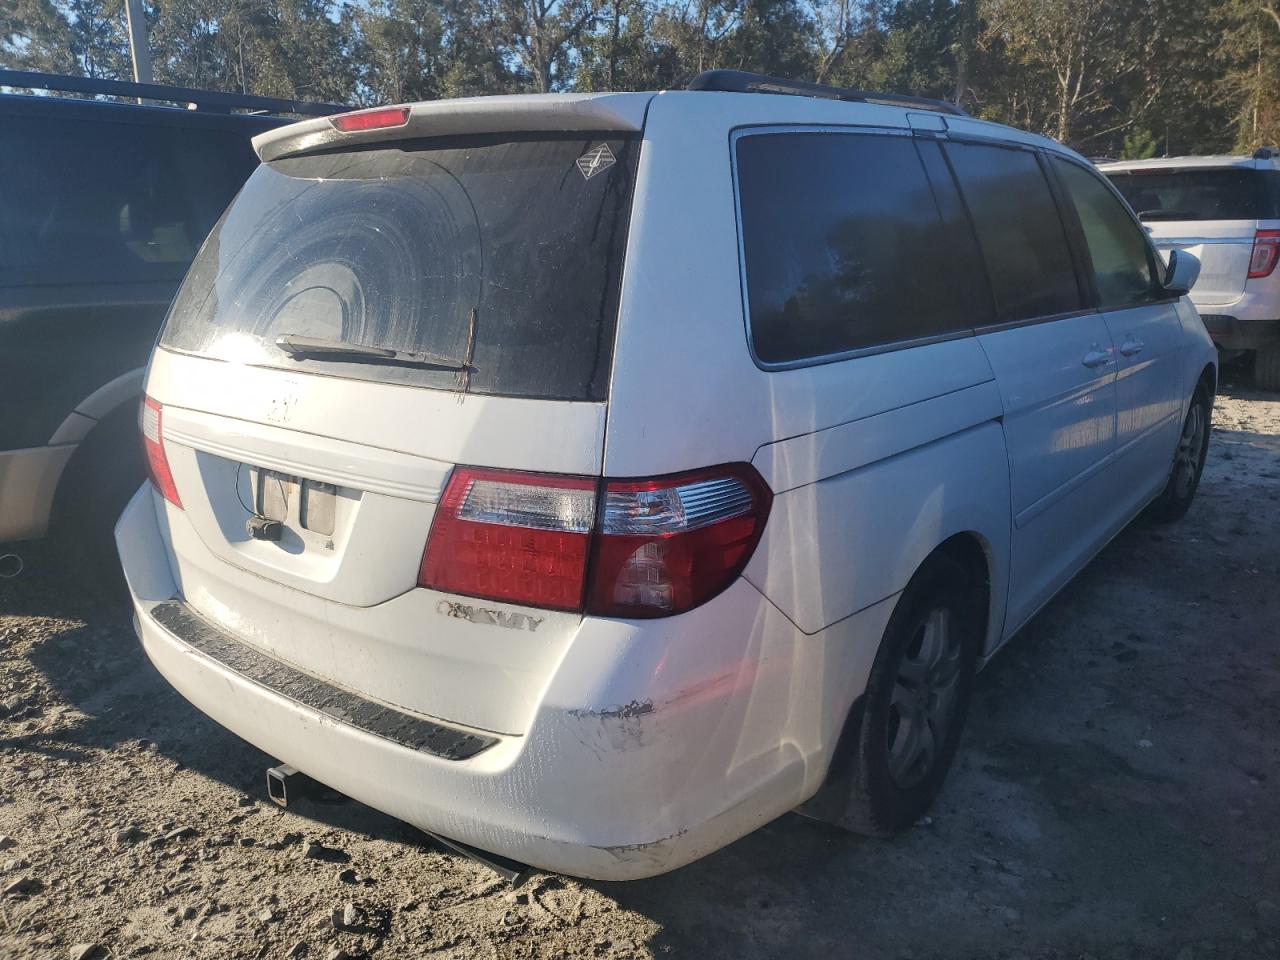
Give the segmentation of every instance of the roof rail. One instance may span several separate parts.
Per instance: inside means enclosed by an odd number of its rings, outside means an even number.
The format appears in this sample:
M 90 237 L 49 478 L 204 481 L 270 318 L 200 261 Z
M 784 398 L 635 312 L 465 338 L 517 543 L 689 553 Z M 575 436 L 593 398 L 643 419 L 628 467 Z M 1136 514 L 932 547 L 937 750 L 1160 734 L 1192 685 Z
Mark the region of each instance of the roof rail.
M 716 69 L 702 72 L 689 83 L 686 89 L 693 91 L 711 91 L 784 94 L 916 108 L 965 117 L 970 115 L 958 106 L 942 100 L 832 86 L 726 69 Z
M 227 114 L 237 110 L 276 114 L 283 113 L 313 116 L 325 116 L 352 109 L 342 105 L 191 89 L 157 84 L 57 75 L 18 70 L 0 69 L 0 87 L 13 87 L 159 101 L 192 106 L 199 110 Z

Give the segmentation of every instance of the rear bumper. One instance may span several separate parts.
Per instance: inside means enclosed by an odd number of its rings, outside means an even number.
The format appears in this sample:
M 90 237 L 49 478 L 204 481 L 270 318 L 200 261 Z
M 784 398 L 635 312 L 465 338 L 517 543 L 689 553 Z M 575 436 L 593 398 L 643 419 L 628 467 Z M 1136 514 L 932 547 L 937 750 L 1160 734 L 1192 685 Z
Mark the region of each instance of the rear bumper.
M 530 727 L 523 735 L 497 735 L 415 715 L 412 720 L 483 739 L 483 748 L 448 757 L 375 731 L 349 704 L 333 709 L 300 695 L 290 682 L 268 682 L 233 657 L 220 657 L 181 636 L 185 629 L 169 615 L 180 598 L 148 487 L 143 486 L 120 519 L 116 535 L 134 602 L 138 634 L 150 659 L 171 684 L 201 711 L 274 757 L 353 798 L 430 832 L 548 870 L 603 880 L 633 879 L 667 872 L 725 845 L 806 800 L 821 782 L 849 703 L 860 693 L 892 605 L 889 600 L 840 623 L 839 635 L 803 635 L 744 580 L 692 613 L 662 621 L 635 622 L 586 619 L 543 694 Z
M 1211 338 L 1219 348 L 1233 350 L 1256 350 L 1280 344 L 1280 319 L 1244 319 L 1233 315 L 1204 312 L 1200 314 Z

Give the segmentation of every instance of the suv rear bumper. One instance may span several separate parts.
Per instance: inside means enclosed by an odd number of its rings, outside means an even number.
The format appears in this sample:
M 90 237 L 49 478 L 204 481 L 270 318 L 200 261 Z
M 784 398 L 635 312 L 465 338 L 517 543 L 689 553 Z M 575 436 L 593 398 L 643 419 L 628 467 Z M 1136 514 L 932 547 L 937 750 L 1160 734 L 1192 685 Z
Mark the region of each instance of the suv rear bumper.
M 48 532 L 51 509 L 59 481 L 66 466 L 76 448 L 75 444 L 56 445 L 0 452 L 0 543 L 41 538 Z
M 190 638 L 172 611 L 183 608 L 149 486 L 144 485 L 118 522 L 116 535 L 134 603 L 138 634 L 150 659 L 170 683 L 197 708 L 268 754 L 355 799 L 430 832 L 548 870 L 603 880 L 632 879 L 664 873 L 713 851 L 800 804 L 819 787 L 851 699 L 860 693 L 893 602 L 882 602 L 818 635 L 802 635 L 745 579 L 695 611 L 665 620 L 634 622 L 586 618 L 541 699 L 532 724 L 524 735 L 496 735 L 362 701 L 418 723 L 486 741 L 480 750 L 463 750 L 453 759 L 371 729 L 362 708 L 299 695 L 297 670 L 279 682 Z M 865 669 L 830 669 L 838 651 L 863 648 Z M 362 699 L 322 678 L 303 677 L 307 681 Z M 223 633 L 221 640 L 252 651 L 253 647 Z
M 1233 315 L 1208 313 L 1201 313 L 1201 317 L 1214 343 L 1221 349 L 1238 350 L 1256 350 L 1280 344 L 1280 319 L 1259 320 L 1243 319 Z

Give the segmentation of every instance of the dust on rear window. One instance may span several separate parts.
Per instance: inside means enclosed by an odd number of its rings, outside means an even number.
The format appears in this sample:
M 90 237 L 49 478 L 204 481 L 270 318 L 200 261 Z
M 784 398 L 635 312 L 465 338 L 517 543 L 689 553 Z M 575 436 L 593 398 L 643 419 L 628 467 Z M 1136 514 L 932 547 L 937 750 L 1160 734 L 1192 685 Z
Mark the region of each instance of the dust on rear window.
M 509 135 L 412 141 L 280 160 L 260 166 L 206 240 L 171 309 L 159 342 L 163 347 L 224 360 L 332 375 L 498 395 L 590 401 L 603 399 L 607 386 L 638 141 L 611 136 L 532 137 Z M 365 359 L 294 358 L 275 345 L 285 335 L 464 360 L 471 358 L 468 373 Z
M 1260 171 L 1245 167 L 1141 171 L 1108 173 L 1109 177 L 1142 220 L 1152 222 L 1161 221 L 1253 220 L 1277 218 L 1278 192 L 1277 174 L 1273 171 Z

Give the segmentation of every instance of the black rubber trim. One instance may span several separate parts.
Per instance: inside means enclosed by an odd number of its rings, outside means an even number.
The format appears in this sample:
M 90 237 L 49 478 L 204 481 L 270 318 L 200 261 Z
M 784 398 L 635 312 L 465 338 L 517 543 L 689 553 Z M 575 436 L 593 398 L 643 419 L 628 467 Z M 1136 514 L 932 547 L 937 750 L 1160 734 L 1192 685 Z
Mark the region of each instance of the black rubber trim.
M 449 760 L 465 760 L 475 756 L 497 743 L 497 738 L 452 727 L 373 702 L 277 660 L 227 635 L 198 616 L 184 603 L 171 599 L 151 609 L 151 617 L 180 641 L 262 687 L 351 726 L 409 748 Z

